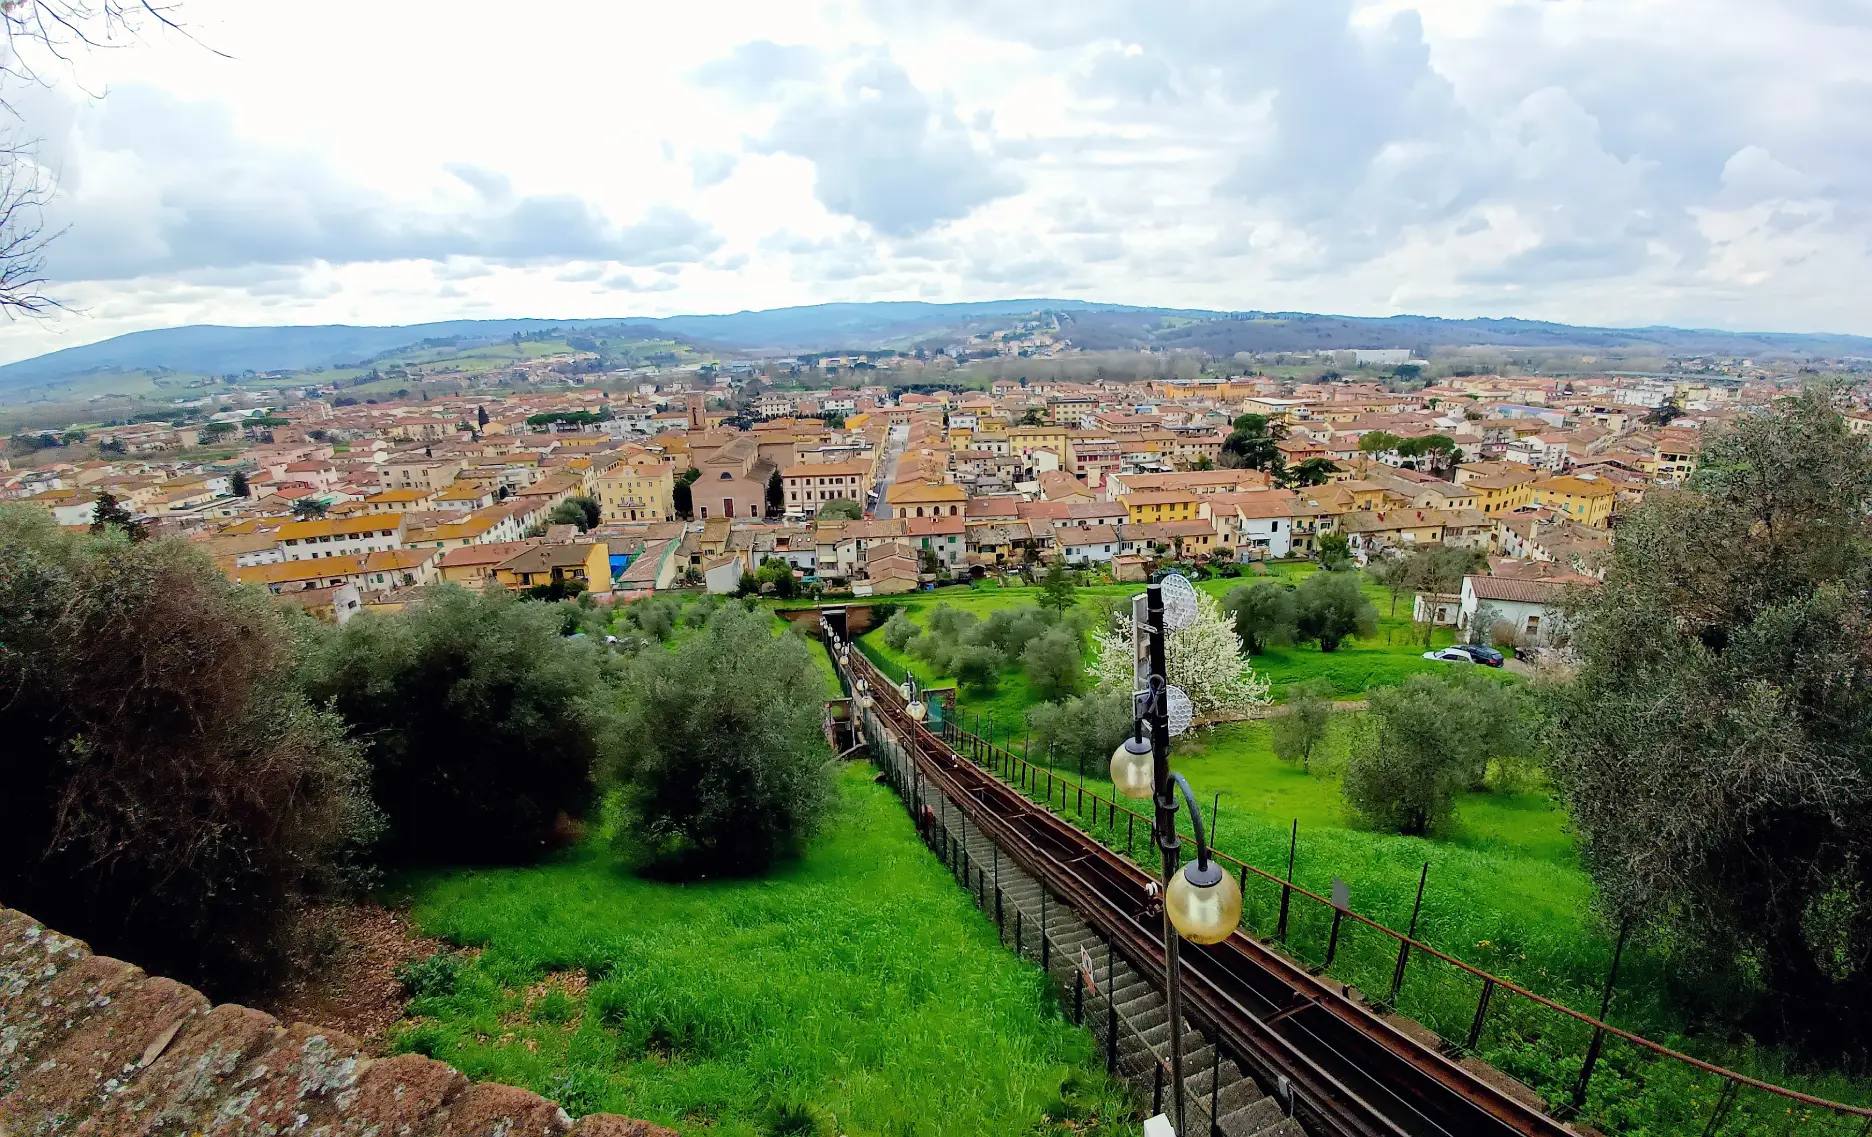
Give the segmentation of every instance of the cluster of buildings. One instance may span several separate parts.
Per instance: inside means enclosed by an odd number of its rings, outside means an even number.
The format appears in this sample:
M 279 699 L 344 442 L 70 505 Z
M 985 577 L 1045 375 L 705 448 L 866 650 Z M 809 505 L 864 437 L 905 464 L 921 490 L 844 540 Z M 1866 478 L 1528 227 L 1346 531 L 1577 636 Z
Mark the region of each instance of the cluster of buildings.
M 171 457 L 190 430 L 148 423 L 93 432 L 110 449 L 93 460 L 39 463 L 0 474 L 0 495 L 44 505 L 63 525 L 86 525 L 103 490 L 154 527 L 199 540 L 229 575 L 339 619 L 368 606 L 394 606 L 428 582 L 620 596 L 686 586 L 729 592 L 770 557 L 787 562 L 805 582 L 865 595 L 894 593 L 1054 558 L 1138 580 L 1163 560 L 1228 561 L 1313 555 L 1326 535 L 1341 534 L 1361 562 L 1415 545 L 1460 544 L 1496 557 L 1499 577 L 1562 583 L 1596 574 L 1623 511 L 1694 470 L 1703 429 L 1773 395 L 1771 386 L 1478 376 L 1401 394 L 1374 383 L 1287 384 L 1261 377 L 1135 383 L 995 382 L 988 390 L 892 395 L 882 386 L 809 391 L 782 389 L 749 376 L 623 394 L 584 390 L 360 404 L 307 398 L 240 429 L 238 454 L 208 465 Z M 1241 414 L 1262 416 L 1288 471 L 1308 464 L 1318 484 L 1289 485 L 1272 470 L 1236 468 L 1228 438 Z M 555 507 L 575 497 L 597 503 L 597 525 L 552 525 Z M 1415 457 L 1409 439 L 1447 437 L 1454 448 Z

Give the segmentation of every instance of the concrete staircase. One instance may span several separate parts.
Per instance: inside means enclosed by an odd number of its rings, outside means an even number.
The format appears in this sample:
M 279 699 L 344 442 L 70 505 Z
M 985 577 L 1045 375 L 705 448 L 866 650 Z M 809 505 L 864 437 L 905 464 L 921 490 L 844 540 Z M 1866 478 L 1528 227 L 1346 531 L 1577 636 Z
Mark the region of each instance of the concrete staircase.
M 1103 1053 L 1110 1055 L 1112 1011 L 1116 1010 L 1116 1070 L 1148 1103 L 1161 1097 L 1161 1112 L 1173 1115 L 1168 1070 L 1169 1018 L 1162 991 L 1116 954 L 1108 955 L 1103 937 L 1005 857 L 997 857 L 994 843 L 925 785 L 921 795 L 934 817 L 931 829 L 939 854 L 1000 929 L 1004 944 L 1043 966 L 1061 991 L 1067 1014 L 1075 1017 L 1099 1039 Z M 1279 1101 L 1186 1021 L 1184 1025 L 1185 1094 L 1188 1132 L 1179 1137 L 1305 1137 L 1304 1131 Z M 1098 990 L 1079 990 L 1082 952 L 1089 956 Z M 1001 899 L 997 910 L 996 875 Z

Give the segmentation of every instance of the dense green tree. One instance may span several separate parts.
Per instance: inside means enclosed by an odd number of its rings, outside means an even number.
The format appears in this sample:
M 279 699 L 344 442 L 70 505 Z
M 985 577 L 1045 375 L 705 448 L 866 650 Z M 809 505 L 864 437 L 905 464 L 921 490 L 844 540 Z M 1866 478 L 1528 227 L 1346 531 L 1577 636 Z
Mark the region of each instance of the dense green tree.
M 594 765 L 615 742 L 605 654 L 588 641 L 565 639 L 560 613 L 551 606 L 521 602 L 496 589 L 477 594 L 448 584 L 429 589 L 420 601 L 394 614 L 367 613 L 353 618 L 315 651 L 307 666 L 307 688 L 317 702 L 335 708 L 367 744 L 374 796 L 389 824 L 387 851 L 394 858 L 413 861 L 501 862 L 529 859 L 543 853 L 560 817 L 582 817 L 592 799 Z
M 581 495 L 568 498 L 556 504 L 547 516 L 547 524 L 568 525 L 575 525 L 582 533 L 597 526 L 602 521 L 602 508 L 596 500 L 588 496 Z
M 1064 612 L 1076 603 L 1076 586 L 1063 555 L 1057 552 L 1049 563 L 1041 588 L 1041 604 L 1058 612 Z
M 147 535 L 147 530 L 135 517 L 131 510 L 121 504 L 115 495 L 100 488 L 94 500 L 93 518 L 89 528 L 92 535 L 104 535 L 114 530 L 122 532 L 132 540 L 143 540 Z
M 295 923 L 310 898 L 338 884 L 372 830 L 365 769 L 338 716 L 304 699 L 294 681 L 296 640 L 306 622 L 274 605 L 263 592 L 233 586 L 198 547 L 176 538 L 132 543 L 114 526 L 101 536 L 65 533 L 39 509 L 0 505 L 0 901 L 155 972 L 175 975 L 227 997 L 279 976 L 295 947 Z
M 684 876 L 754 873 L 797 850 L 819 827 L 832 799 L 832 768 L 819 728 L 823 685 L 801 637 L 772 635 L 770 615 L 732 605 L 717 609 L 703 630 L 673 651 L 645 652 L 634 659 L 624 685 L 626 734 L 631 741 L 615 770 L 626 810 L 620 834 L 627 846 L 658 871 Z
M 979 694 L 990 695 L 997 691 L 1006 657 L 991 647 L 978 644 L 963 644 L 951 654 L 949 668 L 961 685 Z
M 1349 755 L 1342 790 L 1352 811 L 1367 823 L 1409 835 L 1421 835 L 1444 826 L 1452 815 L 1457 793 L 1482 786 L 1491 760 L 1524 754 L 1529 746 L 1529 723 L 1523 697 L 1518 691 L 1474 669 L 1450 676 L 1415 675 L 1396 688 L 1379 688 L 1368 695 L 1369 714 L 1375 728 Z
M 1673 397 L 1647 412 L 1642 418 L 1642 422 L 1648 426 L 1661 428 L 1669 425 L 1684 414 L 1680 401 Z
M 293 502 L 291 509 L 294 517 L 299 520 L 314 520 L 325 517 L 329 511 L 329 503 L 323 499 L 306 495 Z
M 230 492 L 235 496 L 245 498 L 250 496 L 250 489 L 248 477 L 243 471 L 234 471 L 230 478 Z
M 905 651 L 921 630 L 905 611 L 898 610 L 882 626 L 881 635 L 887 645 L 897 652 Z
M 793 569 L 790 563 L 780 558 L 770 556 L 764 558 L 755 576 L 763 591 L 770 591 L 776 596 L 782 599 L 791 599 L 796 593 L 797 587 Z
M 1221 447 L 1225 465 L 1282 473 L 1283 460 L 1277 444 L 1286 434 L 1285 427 L 1259 414 L 1244 414 L 1234 419 L 1233 428 Z
M 1403 440 L 1395 434 L 1387 431 L 1368 431 L 1360 436 L 1359 445 L 1360 452 L 1369 455 L 1396 451 L 1403 444 Z
M 1313 487 L 1327 484 L 1337 468 L 1331 460 L 1317 457 L 1304 460 L 1285 472 L 1284 484 L 1289 487 Z
M 1554 717 L 1552 775 L 1564 794 L 1587 864 L 1611 918 L 1656 930 L 1675 952 L 1679 969 L 1711 979 L 1710 988 L 1753 994 L 1755 1030 L 1830 1052 L 1863 1050 L 1872 1018 L 1872 629 L 1872 522 L 1872 452 L 1835 411 L 1829 389 L 1815 388 L 1762 414 L 1740 416 L 1708 437 L 1688 492 L 1655 491 L 1622 523 L 1602 585 L 1578 596 L 1564 628 L 1579 663 L 1574 681 L 1550 690 Z
M 1329 571 L 1336 571 L 1348 567 L 1352 560 L 1349 539 L 1342 533 L 1330 532 L 1319 535 L 1316 556 L 1320 564 Z
M 1295 591 L 1291 585 L 1277 581 L 1265 581 L 1233 588 L 1224 597 L 1222 608 L 1232 616 L 1236 633 L 1246 653 L 1258 654 L 1271 647 L 1292 643 L 1297 631 L 1297 613 Z
M 672 506 L 678 517 L 683 520 L 691 520 L 693 515 L 693 484 L 700 476 L 700 470 L 690 466 L 674 479 L 672 493 Z
M 476 411 L 478 428 L 485 429 L 489 424 L 490 418 L 486 409 L 485 405 L 478 405 Z
M 770 475 L 765 488 L 765 503 L 768 516 L 775 516 L 784 511 L 784 483 L 779 470 L 775 469 Z
M 1410 460 L 1413 466 L 1421 466 L 1438 473 L 1447 474 L 1454 466 L 1456 460 L 1460 455 L 1460 449 L 1452 439 L 1442 433 L 1403 440 L 1396 448 L 1400 456 Z
M 1317 641 L 1322 652 L 1333 652 L 1347 638 L 1372 636 L 1376 631 L 1378 618 L 1375 606 L 1364 595 L 1357 572 L 1321 572 L 1308 576 L 1295 591 L 1295 621 L 1298 638 Z
M 817 521 L 860 520 L 863 516 L 863 508 L 858 502 L 847 499 L 834 499 L 821 506 L 816 516 Z

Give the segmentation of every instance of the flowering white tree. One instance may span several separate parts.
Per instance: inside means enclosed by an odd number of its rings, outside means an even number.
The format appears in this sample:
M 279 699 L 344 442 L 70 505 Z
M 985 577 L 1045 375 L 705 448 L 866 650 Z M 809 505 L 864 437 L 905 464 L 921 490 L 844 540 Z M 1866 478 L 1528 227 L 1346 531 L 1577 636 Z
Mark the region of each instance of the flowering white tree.
M 1169 633 L 1166 647 L 1167 681 L 1185 690 L 1198 717 L 1226 711 L 1244 713 L 1270 703 L 1268 679 L 1254 671 L 1241 652 L 1241 644 L 1234 627 L 1212 595 L 1198 591 L 1196 619 L 1189 628 Z M 1095 657 L 1091 669 L 1100 687 L 1130 694 L 1134 683 L 1134 648 L 1132 621 L 1127 611 L 1113 617 L 1111 629 L 1094 632 Z

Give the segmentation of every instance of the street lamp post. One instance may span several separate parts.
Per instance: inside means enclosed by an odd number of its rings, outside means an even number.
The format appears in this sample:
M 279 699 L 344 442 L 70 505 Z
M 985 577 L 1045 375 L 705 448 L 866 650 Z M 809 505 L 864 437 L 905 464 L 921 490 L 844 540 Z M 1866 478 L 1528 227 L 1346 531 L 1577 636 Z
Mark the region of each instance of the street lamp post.
M 1155 837 L 1162 857 L 1166 986 L 1174 1117 L 1177 1134 L 1186 1134 L 1180 944 L 1182 938 L 1205 944 L 1222 942 L 1239 923 L 1242 896 L 1234 880 L 1211 858 L 1201 817 L 1187 780 L 1169 769 L 1170 711 L 1164 600 L 1160 584 L 1150 584 L 1146 594 L 1146 625 L 1134 628 L 1134 635 L 1148 635 L 1148 677 L 1145 689 L 1137 693 L 1132 736 L 1120 744 L 1111 761 L 1112 782 L 1118 791 L 1134 798 L 1153 797 Z M 1184 866 L 1175 821 L 1179 793 L 1189 807 L 1197 843 L 1197 860 Z

